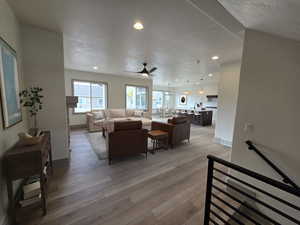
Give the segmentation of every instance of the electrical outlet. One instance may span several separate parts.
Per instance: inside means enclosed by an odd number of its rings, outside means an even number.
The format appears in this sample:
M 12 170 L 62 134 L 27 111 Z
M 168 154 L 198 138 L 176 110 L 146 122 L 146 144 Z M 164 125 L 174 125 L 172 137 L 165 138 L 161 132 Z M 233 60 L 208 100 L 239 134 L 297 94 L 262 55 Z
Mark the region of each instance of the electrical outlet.
M 249 123 L 245 123 L 244 128 L 244 132 L 249 132 L 253 131 L 253 127 L 254 128 L 253 124 Z

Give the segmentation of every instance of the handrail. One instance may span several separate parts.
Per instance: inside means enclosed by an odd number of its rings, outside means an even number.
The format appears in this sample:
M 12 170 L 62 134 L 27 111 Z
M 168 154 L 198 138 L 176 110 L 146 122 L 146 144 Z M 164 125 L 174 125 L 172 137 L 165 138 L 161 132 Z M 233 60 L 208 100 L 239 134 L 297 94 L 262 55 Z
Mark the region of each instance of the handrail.
M 275 180 L 260 174 L 250 170 L 237 165 L 222 159 L 216 157 L 211 155 L 208 155 L 207 158 L 211 160 L 226 166 L 232 169 L 247 175 L 258 180 L 273 186 L 281 190 L 285 191 L 298 197 L 300 197 L 300 189 L 295 188 L 278 181 Z
M 255 152 L 271 167 L 282 177 L 284 183 L 290 184 L 291 185 L 295 188 L 300 189 L 300 187 L 294 182 L 281 170 L 271 161 L 258 149 L 256 147 L 253 143 L 253 142 L 249 140 L 245 142 L 248 146 L 249 151 L 250 150 L 253 150 Z

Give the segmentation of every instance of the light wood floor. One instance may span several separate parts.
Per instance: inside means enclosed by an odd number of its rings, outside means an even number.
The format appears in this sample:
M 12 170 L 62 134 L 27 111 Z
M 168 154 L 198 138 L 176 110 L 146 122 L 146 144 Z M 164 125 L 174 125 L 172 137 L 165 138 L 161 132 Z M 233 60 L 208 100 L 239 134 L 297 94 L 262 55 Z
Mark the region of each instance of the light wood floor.
M 84 131 L 73 131 L 71 135 L 72 154 L 69 166 L 57 167 L 49 188 L 48 201 L 48 213 L 45 217 L 41 217 L 41 211 L 37 209 L 36 213 L 27 213 L 22 220 L 22 225 L 143 225 L 201 225 L 203 220 L 203 210 L 206 185 L 207 155 L 211 154 L 229 160 L 231 150 L 220 145 L 213 143 L 213 129 L 193 126 L 192 128 L 190 144 L 184 144 L 174 149 L 160 152 L 154 155 L 149 155 L 147 161 L 143 156 L 131 158 L 114 163 L 110 166 L 104 161 L 99 161 L 91 148 Z

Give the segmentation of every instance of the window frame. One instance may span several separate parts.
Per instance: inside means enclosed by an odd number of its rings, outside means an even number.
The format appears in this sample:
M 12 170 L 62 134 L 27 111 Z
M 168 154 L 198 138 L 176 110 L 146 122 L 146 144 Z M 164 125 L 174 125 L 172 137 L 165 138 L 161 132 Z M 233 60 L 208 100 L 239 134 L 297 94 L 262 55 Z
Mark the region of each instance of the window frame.
M 158 90 L 152 90 L 152 110 L 155 109 L 161 109 L 159 108 L 154 108 L 153 101 L 153 96 L 154 96 L 153 92 L 161 92 L 162 94 L 162 107 L 160 108 L 164 108 L 164 95 L 165 95 L 164 91 Z
M 156 90 L 152 90 L 152 95 L 153 97 L 153 92 L 161 92 L 163 93 L 163 97 L 162 101 L 163 101 L 161 110 L 162 109 L 168 109 L 164 106 L 166 106 L 166 96 L 170 96 L 171 98 L 172 94 L 175 98 L 174 94 L 175 96 L 175 93 L 171 91 L 167 91 L 158 89 L 159 90 L 154 89 Z M 153 107 L 153 101 L 152 103 L 152 109 L 156 109 L 154 108 Z
M 99 81 L 84 80 L 76 79 L 72 79 L 71 85 L 72 87 L 72 96 L 76 96 L 74 94 L 74 83 L 77 82 L 84 82 L 92 84 L 96 84 L 105 85 L 105 106 L 104 110 L 108 108 L 108 84 L 107 82 Z M 92 112 L 92 97 L 90 97 L 91 103 L 91 109 L 90 111 L 82 112 L 75 112 L 75 108 L 72 108 L 72 114 L 79 115 L 81 115 Z M 92 90 L 90 87 L 90 92 L 92 92 Z
M 142 110 L 146 112 L 149 111 L 149 88 L 148 86 L 138 85 L 130 84 L 126 84 L 125 87 L 125 108 L 127 111 L 127 87 L 143 88 L 147 89 L 146 90 L 146 109 L 144 109 Z M 135 110 L 141 110 L 143 109 L 139 109 L 135 108 L 137 109 L 132 109 Z
M 163 100 L 164 104 L 163 102 L 164 106 L 162 107 L 165 109 L 169 109 L 171 108 L 167 108 L 166 105 L 166 96 L 168 96 L 171 98 L 169 99 L 172 103 L 172 95 L 173 97 L 173 101 L 175 102 L 176 97 L 175 96 L 176 94 L 174 92 L 170 91 L 164 91 L 164 96 Z

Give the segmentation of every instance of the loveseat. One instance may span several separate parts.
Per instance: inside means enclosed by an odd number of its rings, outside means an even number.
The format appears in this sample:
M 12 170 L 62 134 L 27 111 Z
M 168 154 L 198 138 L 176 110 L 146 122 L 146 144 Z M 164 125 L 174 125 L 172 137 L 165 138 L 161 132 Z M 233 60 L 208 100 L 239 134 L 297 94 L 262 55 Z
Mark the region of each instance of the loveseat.
M 151 114 L 147 112 L 144 112 L 140 110 L 136 110 L 114 109 L 108 109 L 106 110 L 95 110 L 91 112 L 86 114 L 87 118 L 87 127 L 89 132 L 102 131 L 103 126 L 109 124 L 113 125 L 115 121 L 142 121 L 142 126 L 146 129 L 150 129 L 151 125 Z

